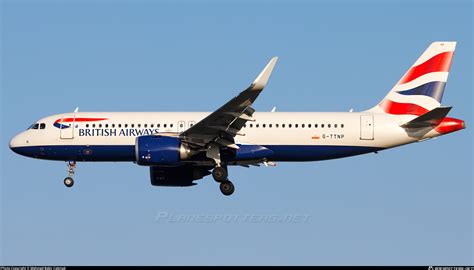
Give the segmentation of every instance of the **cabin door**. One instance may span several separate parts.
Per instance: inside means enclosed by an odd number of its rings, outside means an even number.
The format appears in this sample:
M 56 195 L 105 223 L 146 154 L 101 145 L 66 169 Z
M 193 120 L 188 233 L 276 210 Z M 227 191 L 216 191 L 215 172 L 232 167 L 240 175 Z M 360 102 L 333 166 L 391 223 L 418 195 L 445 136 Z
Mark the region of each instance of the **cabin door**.
M 55 123 L 55 126 L 59 128 L 60 132 L 60 138 L 63 139 L 73 139 L 74 137 L 75 119 L 75 115 L 71 116 L 63 116 L 60 121 L 61 122 Z
M 360 120 L 360 139 L 363 140 L 373 140 L 374 138 L 374 124 L 373 115 L 361 115 Z

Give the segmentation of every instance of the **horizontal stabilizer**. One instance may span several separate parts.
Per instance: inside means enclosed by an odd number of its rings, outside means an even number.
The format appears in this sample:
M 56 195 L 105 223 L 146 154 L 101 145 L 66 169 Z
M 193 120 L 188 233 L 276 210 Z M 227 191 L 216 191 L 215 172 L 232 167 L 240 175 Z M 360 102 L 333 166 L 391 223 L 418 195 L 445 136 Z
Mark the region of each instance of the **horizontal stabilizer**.
M 444 117 L 448 114 L 452 107 L 438 107 L 434 109 L 408 122 L 402 125 L 401 126 L 401 127 L 408 128 L 421 128 L 425 127 L 436 126 L 440 124 Z

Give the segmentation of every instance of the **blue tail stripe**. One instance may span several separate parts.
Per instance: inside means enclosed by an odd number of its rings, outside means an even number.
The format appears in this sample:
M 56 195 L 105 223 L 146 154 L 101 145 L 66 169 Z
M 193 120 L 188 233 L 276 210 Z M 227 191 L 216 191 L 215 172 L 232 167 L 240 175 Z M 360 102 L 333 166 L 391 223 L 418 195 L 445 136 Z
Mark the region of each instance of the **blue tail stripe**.
M 398 91 L 398 93 L 405 95 L 422 95 L 429 96 L 435 99 L 439 102 L 441 103 L 442 98 L 443 96 L 445 85 L 447 83 L 439 81 L 434 81 L 436 82 L 430 82 L 417 87 L 412 89 L 402 91 Z

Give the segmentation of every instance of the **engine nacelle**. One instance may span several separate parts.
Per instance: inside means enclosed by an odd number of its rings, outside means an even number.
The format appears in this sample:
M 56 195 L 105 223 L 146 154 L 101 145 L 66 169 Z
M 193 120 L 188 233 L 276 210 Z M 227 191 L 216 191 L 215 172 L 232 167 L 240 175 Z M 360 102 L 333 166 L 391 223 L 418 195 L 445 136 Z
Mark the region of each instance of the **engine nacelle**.
M 150 176 L 151 184 L 155 186 L 180 186 L 182 187 L 195 185 L 194 180 L 198 180 L 210 174 L 209 168 L 201 167 L 195 167 L 187 165 L 176 167 L 170 167 L 150 166 Z
M 149 135 L 145 136 L 140 136 L 136 138 L 136 143 L 135 148 L 137 164 L 146 166 L 157 165 L 176 165 L 181 161 L 189 158 L 191 151 L 189 147 L 181 142 L 179 138 L 159 135 Z

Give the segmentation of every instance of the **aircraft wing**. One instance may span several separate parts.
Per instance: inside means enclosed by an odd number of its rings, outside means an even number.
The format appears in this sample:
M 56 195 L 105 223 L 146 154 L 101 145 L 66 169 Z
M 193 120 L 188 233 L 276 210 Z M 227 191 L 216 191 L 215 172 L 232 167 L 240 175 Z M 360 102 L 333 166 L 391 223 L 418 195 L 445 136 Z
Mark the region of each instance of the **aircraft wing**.
M 179 135 L 181 139 L 189 143 L 203 147 L 211 142 L 215 142 L 222 146 L 234 148 L 238 148 L 234 142 L 235 135 L 241 135 L 240 131 L 247 121 L 256 121 L 251 117 L 255 111 L 251 106 L 266 85 L 278 59 L 277 57 L 273 57 L 251 85 L 245 90 L 218 109 Z

